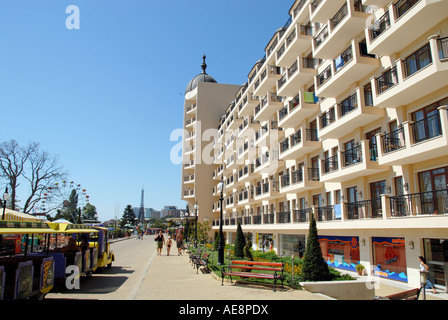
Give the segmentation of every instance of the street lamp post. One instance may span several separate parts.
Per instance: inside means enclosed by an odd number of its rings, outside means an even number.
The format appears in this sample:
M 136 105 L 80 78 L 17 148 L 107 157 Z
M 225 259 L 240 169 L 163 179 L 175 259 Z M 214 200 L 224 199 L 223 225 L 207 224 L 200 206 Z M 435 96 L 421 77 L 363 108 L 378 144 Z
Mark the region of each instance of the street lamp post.
M 198 216 L 197 211 L 198 209 L 197 200 L 194 206 L 195 212 L 195 224 L 194 247 L 197 248 L 198 242 L 197 234 L 198 220 Z
M 9 201 L 10 195 L 8 193 L 8 187 L 6 187 L 5 192 L 3 195 L 3 209 L 2 220 L 6 219 L 5 218 L 5 212 L 7 201 L 8 199 Z
M 222 178 L 220 183 L 217 186 L 217 188 L 220 193 L 220 221 L 219 223 L 220 227 L 218 247 L 217 249 L 218 251 L 218 260 L 217 264 L 220 265 L 224 265 L 224 247 L 223 226 L 223 199 L 224 201 L 223 195 L 223 191 L 224 187 L 223 178 Z

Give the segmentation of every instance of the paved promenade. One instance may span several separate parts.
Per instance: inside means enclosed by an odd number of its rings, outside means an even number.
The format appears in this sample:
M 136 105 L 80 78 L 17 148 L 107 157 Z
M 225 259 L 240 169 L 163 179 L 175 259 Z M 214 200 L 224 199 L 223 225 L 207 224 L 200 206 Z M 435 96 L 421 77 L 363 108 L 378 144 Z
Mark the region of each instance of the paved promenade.
M 135 288 L 135 294 L 133 298 L 136 300 L 332 300 L 332 298 L 319 294 L 314 294 L 304 290 L 294 290 L 284 287 L 286 289 L 278 288 L 277 292 L 273 292 L 272 288 L 259 286 L 252 286 L 240 284 L 236 285 L 229 282 L 224 282 L 224 286 L 221 286 L 221 279 L 212 273 L 208 274 L 200 272 L 196 275 L 196 270 L 190 265 L 189 261 L 188 254 L 178 256 L 174 247 L 174 255 L 167 256 L 164 248 L 162 257 L 155 254 L 151 257 L 146 275 L 142 279 L 139 288 Z M 376 296 L 382 296 L 407 290 L 413 289 L 405 284 L 379 279 L 380 283 L 379 289 L 376 289 Z M 427 300 L 448 300 L 448 295 L 445 293 L 433 294 L 427 292 Z

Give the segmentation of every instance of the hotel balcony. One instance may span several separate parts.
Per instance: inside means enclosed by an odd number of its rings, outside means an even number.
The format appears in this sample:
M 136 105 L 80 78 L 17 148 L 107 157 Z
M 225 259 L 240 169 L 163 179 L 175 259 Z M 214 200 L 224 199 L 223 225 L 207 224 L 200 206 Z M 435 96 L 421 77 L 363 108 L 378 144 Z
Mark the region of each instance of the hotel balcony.
M 242 103 L 238 106 L 240 106 L 238 112 L 238 117 L 242 117 L 250 115 L 252 115 L 255 107 L 260 103 L 259 99 L 252 93 L 248 91 L 247 91 L 243 94 L 242 99 Z
M 238 198 L 237 205 L 240 206 L 248 204 L 253 198 L 253 190 L 252 192 L 246 188 L 238 192 Z
M 330 138 L 337 138 L 342 137 L 352 132 L 354 127 L 362 127 L 385 116 L 385 109 L 373 107 L 369 105 L 371 100 L 370 96 L 370 92 L 364 92 L 364 88 L 359 87 L 354 94 L 343 100 L 319 116 L 318 126 L 319 132 L 319 137 L 323 139 Z
M 296 61 L 298 56 L 308 51 L 311 46 L 311 42 L 313 38 L 313 28 L 310 26 L 295 24 L 290 32 L 282 42 L 279 49 L 276 53 L 276 65 L 283 67 L 289 67 Z
M 273 92 L 268 92 L 261 100 L 259 104 L 254 111 L 254 121 L 266 121 L 271 119 L 273 115 L 275 115 L 278 111 L 282 109 L 284 105 L 279 96 Z
M 346 0 L 314 0 L 310 2 L 310 21 L 315 22 L 325 23 L 339 10 Z
M 254 145 L 257 146 L 267 146 L 267 147 L 271 146 L 272 143 L 276 144 L 281 140 L 283 140 L 284 136 L 284 132 L 282 128 L 278 128 L 278 126 L 277 121 L 270 121 L 261 127 L 255 134 Z
M 319 111 L 319 104 L 314 102 L 316 101 L 315 97 L 314 92 L 304 92 L 302 89 L 293 100 L 289 102 L 286 106 L 278 112 L 278 121 L 279 127 L 286 128 L 293 128 L 297 126 L 297 124 Z
M 190 160 L 184 163 L 184 170 L 194 170 L 195 166 L 195 162 L 194 160 Z
M 237 171 L 237 179 L 239 183 L 243 183 L 251 181 L 251 180 L 255 177 L 251 176 L 254 172 L 254 166 L 253 164 L 249 164 L 244 166 Z
M 239 117 L 237 116 L 237 112 L 233 112 L 233 114 L 231 115 L 227 124 L 227 129 L 231 130 L 235 130 L 236 129 L 241 125 L 243 121 L 243 117 Z
M 377 59 L 367 54 L 361 50 L 362 46 L 357 40 L 352 40 L 350 46 L 346 49 L 323 70 L 315 78 L 316 95 L 320 97 L 338 97 L 343 92 L 350 88 L 352 84 L 367 76 L 380 66 L 380 61 Z
M 255 186 L 254 199 L 255 201 L 266 200 L 271 200 L 285 196 L 279 192 L 278 183 L 277 181 L 273 180 L 268 180 L 270 181 L 265 181 L 260 184 Z
M 323 188 L 324 184 L 319 181 L 318 169 L 308 168 L 301 168 L 288 174 L 280 177 L 280 191 L 283 193 L 296 193 L 311 190 Z
M 277 83 L 277 92 L 279 96 L 285 96 L 292 97 L 296 96 L 300 89 L 314 78 L 317 74 L 317 70 L 318 60 L 311 58 L 298 57 L 295 62 L 291 65 Z
M 193 174 L 189 174 L 185 176 L 184 179 L 184 184 L 194 184 L 195 180 L 195 175 Z
M 293 20 L 293 23 L 299 23 L 307 20 L 310 14 L 309 10 L 309 6 L 310 0 L 296 0 L 294 4 L 292 6 L 289 13 Z
M 377 160 L 378 158 L 376 145 L 371 145 L 368 140 L 364 140 L 351 149 L 340 151 L 337 155 L 326 159 L 322 159 L 322 163 L 320 168 L 321 172 L 321 182 L 343 182 L 357 178 L 389 170 L 389 166 L 380 165 Z
M 284 166 L 284 161 L 280 160 L 279 161 L 278 150 L 271 150 L 271 152 L 263 152 L 260 156 L 255 159 L 254 164 L 254 173 L 270 172 L 274 172 L 280 168 Z
M 185 123 L 187 129 L 188 128 L 193 127 L 193 126 L 196 122 L 196 116 L 193 117 L 188 119 L 187 119 Z
M 280 143 L 280 160 L 294 160 L 299 159 L 307 154 L 321 149 L 322 145 L 318 137 L 317 129 L 308 129 L 303 125 L 297 132 L 290 136 L 285 140 Z
M 194 189 L 188 189 L 190 190 L 185 190 L 183 193 L 183 198 L 186 199 L 190 199 L 195 197 L 195 194 Z
M 255 121 L 252 115 L 251 116 L 245 117 L 242 123 L 238 128 L 238 138 L 240 138 L 244 136 L 249 137 L 251 137 L 255 131 L 259 129 L 261 126 L 259 121 Z
M 281 78 L 281 71 L 280 67 L 265 64 L 258 73 L 260 75 L 256 79 L 253 86 L 254 90 L 254 94 L 257 96 L 262 96 L 265 92 L 269 91 L 276 86 L 276 82 Z
M 344 50 L 347 44 L 359 34 L 365 28 L 366 20 L 371 14 L 365 12 L 365 7 L 361 4 L 359 0 L 346 0 L 344 4 L 339 9 L 334 16 L 331 17 L 321 29 L 313 41 L 313 56 L 317 58 L 327 59 L 331 59 Z
M 422 36 L 429 30 L 447 18 L 448 6 L 448 1 L 420 0 L 400 0 L 389 5 L 386 9 L 386 13 L 369 28 L 364 29 L 368 40 L 368 49 L 369 53 L 381 55 L 385 56 L 389 56 L 396 52 L 400 52 L 416 39 Z
M 438 108 L 438 113 L 423 119 L 415 122 L 409 121 L 404 123 L 396 130 L 385 134 L 381 134 L 379 140 L 378 161 L 380 165 L 401 165 L 410 164 L 433 159 L 442 156 L 448 156 L 448 115 L 446 105 Z
M 446 86 L 446 80 L 448 76 L 448 38 L 431 38 L 428 43 L 405 58 L 397 60 L 396 66 L 386 71 L 380 76 L 371 80 L 374 106 L 390 108 L 405 105 L 417 100 L 421 97 L 421 93 L 429 94 Z
M 197 108 L 197 104 L 195 103 L 191 105 L 189 105 L 186 109 L 186 114 L 190 115 L 190 116 L 194 115 L 192 116 L 196 115 Z

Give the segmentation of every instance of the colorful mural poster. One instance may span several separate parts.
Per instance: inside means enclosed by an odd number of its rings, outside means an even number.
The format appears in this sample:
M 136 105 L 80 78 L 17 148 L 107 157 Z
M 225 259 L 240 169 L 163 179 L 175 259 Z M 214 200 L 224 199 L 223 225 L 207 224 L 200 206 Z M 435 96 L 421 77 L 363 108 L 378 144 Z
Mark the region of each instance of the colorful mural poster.
M 377 276 L 397 281 L 408 282 L 408 278 L 406 272 L 407 267 L 406 263 L 405 244 L 405 238 L 378 237 L 374 237 L 372 238 L 374 266 L 373 271 L 375 276 Z
M 359 237 L 349 236 L 319 236 L 319 240 L 321 247 L 323 257 L 326 261 L 328 265 L 332 267 L 346 270 L 356 272 L 356 265 L 359 264 L 360 257 L 359 252 Z

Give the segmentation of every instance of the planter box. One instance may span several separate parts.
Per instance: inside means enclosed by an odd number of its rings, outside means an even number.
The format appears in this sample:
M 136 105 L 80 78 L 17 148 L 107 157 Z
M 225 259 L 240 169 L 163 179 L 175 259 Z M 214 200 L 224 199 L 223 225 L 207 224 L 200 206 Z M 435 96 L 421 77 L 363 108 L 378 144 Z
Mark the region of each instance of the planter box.
M 375 295 L 375 287 L 373 283 L 371 283 L 371 278 L 365 280 L 337 281 L 304 282 L 300 282 L 300 285 L 306 290 L 313 293 L 321 293 L 325 295 L 329 296 L 338 300 L 372 300 Z

